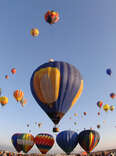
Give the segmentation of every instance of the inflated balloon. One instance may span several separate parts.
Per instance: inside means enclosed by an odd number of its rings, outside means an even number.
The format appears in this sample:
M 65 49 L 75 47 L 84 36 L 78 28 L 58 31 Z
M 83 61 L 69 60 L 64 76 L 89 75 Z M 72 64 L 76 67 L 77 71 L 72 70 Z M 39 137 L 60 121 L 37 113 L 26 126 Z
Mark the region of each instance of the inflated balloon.
M 110 96 L 113 100 L 116 96 L 116 94 L 115 93 L 111 93 Z
M 53 146 L 55 141 L 54 140 L 53 136 L 49 134 L 45 133 L 42 133 L 38 134 L 35 138 L 35 143 L 37 147 L 42 154 L 46 154 L 52 147 Z
M 99 115 L 100 115 L 100 112 L 96 113 Z
M 25 154 L 26 153 L 33 147 L 34 143 L 34 136 L 30 134 L 26 133 L 23 133 L 19 135 L 17 141 L 18 144 L 22 146 L 22 150 Z
M 24 92 L 23 92 L 20 90 L 16 90 L 15 92 L 14 90 L 13 96 L 14 94 L 14 98 L 15 98 L 17 102 L 22 100 L 22 99 L 24 96 Z
M 79 138 L 79 143 L 82 148 L 88 153 L 90 153 L 96 146 L 99 142 L 100 138 L 100 136 L 98 132 L 94 130 L 85 130 L 81 132 L 80 131 Z
M 78 143 L 78 134 L 74 131 L 68 130 L 66 130 L 61 132 L 57 135 L 56 140 L 56 141 L 59 146 L 66 154 L 70 154 L 77 145 Z
M 111 112 L 112 111 L 116 108 L 112 105 L 110 107 Z
M 5 96 L 1 96 L 0 98 L 0 102 L 2 106 L 6 105 L 8 102 L 8 98 Z
M 30 83 L 31 89 L 32 94 L 35 99 L 40 106 L 54 123 L 55 125 L 59 123 L 59 122 L 62 118 L 67 112 L 74 104 L 80 96 L 82 92 L 83 88 L 83 81 L 79 71 L 72 65 L 69 64 L 64 62 L 55 61 L 53 62 L 49 62 L 42 65 L 35 70 L 32 75 Z
M 12 68 L 11 70 L 12 74 L 16 74 L 16 68 Z
M 107 70 L 106 68 L 106 72 L 110 77 L 112 75 L 112 71 L 109 67 Z
M 97 126 L 98 129 L 101 127 L 99 123 Z
M 101 108 L 103 104 L 103 102 L 102 101 L 98 101 L 97 104 L 98 107 Z
M 53 24 L 59 21 L 59 16 L 58 12 L 56 12 L 52 10 L 53 11 L 48 10 L 45 15 L 44 17 L 46 22 L 50 23 L 48 24 Z
M 27 100 L 23 98 L 22 98 L 20 102 L 21 106 L 24 107 L 24 106 L 27 102 Z
M 86 117 L 87 113 L 86 112 L 83 113 Z
M 78 116 L 78 114 L 76 113 L 74 113 L 74 116 Z
M 9 79 L 9 76 L 7 75 L 5 75 L 5 79 Z
M 106 103 L 103 107 L 103 109 L 106 113 L 110 108 L 111 107 L 107 104 Z
M 13 145 L 17 152 L 21 152 L 22 150 L 22 146 L 21 145 L 17 143 L 17 140 L 20 134 L 21 133 L 17 133 L 13 135 L 11 139 Z
M 43 123 L 38 123 L 38 127 L 40 128 L 42 124 Z
M 39 34 L 39 30 L 36 28 L 31 29 L 31 32 L 30 32 L 33 37 L 37 37 Z

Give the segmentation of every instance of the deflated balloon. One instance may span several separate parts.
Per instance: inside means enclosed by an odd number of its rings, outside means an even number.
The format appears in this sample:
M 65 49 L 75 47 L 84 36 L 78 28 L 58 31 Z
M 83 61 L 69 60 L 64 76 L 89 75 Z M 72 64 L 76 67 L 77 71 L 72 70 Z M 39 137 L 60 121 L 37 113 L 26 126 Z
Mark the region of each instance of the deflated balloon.
M 59 122 L 62 118 L 67 112 L 75 103 L 80 96 L 82 92 L 83 88 L 83 81 L 79 71 L 72 65 L 69 64 L 64 62 L 54 61 L 53 62 L 49 62 L 42 65 L 35 70 L 32 75 L 30 83 L 31 89 L 32 94 L 35 99 L 40 106 L 54 123 L 54 124 L 58 124 Z
M 45 154 L 51 149 L 54 144 L 54 139 L 52 135 L 45 133 L 42 133 L 38 134 L 35 138 L 35 143 L 37 147 L 42 154 Z
M 98 132 L 94 130 L 85 130 L 81 132 L 80 131 L 79 138 L 79 143 L 82 148 L 88 153 L 90 153 L 96 146 L 99 142 L 100 138 L 100 136 Z
M 61 132 L 57 135 L 56 140 L 56 141 L 59 146 L 65 153 L 70 154 L 77 145 L 78 143 L 78 134 L 74 131 L 68 130 L 66 130 Z

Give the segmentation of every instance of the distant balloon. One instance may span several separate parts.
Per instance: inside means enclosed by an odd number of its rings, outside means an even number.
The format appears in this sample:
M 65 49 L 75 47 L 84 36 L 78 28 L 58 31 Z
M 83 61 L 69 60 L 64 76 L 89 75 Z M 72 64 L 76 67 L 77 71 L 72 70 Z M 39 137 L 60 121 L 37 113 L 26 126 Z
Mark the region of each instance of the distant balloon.
M 109 67 L 107 70 L 106 68 L 106 72 L 110 77 L 112 75 L 112 71 Z
M 99 115 L 100 115 L 100 112 L 96 113 Z
M 35 138 L 35 143 L 37 147 L 42 154 L 47 154 L 47 152 L 51 149 L 54 144 L 54 139 L 52 135 L 45 133 L 42 133 L 38 134 Z
M 77 122 L 74 122 L 74 125 L 77 125 Z
M 103 102 L 102 101 L 98 101 L 97 104 L 98 107 L 101 108 L 103 104 Z
M 87 113 L 86 112 L 83 113 L 86 117 Z
M 115 93 L 111 93 L 110 96 L 112 99 L 116 98 L 116 94 Z
M 0 97 L 2 93 L 2 89 L 0 87 Z
M 24 107 L 24 106 L 27 102 L 27 100 L 23 98 L 22 98 L 20 102 L 22 107 Z
M 78 116 L 78 114 L 76 113 L 74 113 L 74 116 Z
M 73 117 L 69 117 L 70 121 L 72 118 Z
M 24 96 L 24 92 L 23 92 L 20 90 L 16 90 L 15 92 L 14 90 L 13 96 L 14 94 L 14 98 L 15 98 L 17 102 L 22 100 L 22 99 Z
M 31 32 L 30 32 L 33 37 L 37 37 L 39 34 L 39 30 L 36 28 L 31 29 Z
M 106 103 L 103 107 L 103 109 L 106 113 L 110 108 L 111 107 L 107 104 Z
M 11 70 L 12 74 L 16 74 L 16 68 L 12 68 Z
M 98 129 L 101 127 L 99 123 L 97 126 Z
M 9 76 L 7 75 L 4 76 L 6 77 L 4 78 L 9 79 Z
M 70 154 L 77 145 L 78 143 L 78 134 L 75 132 L 70 130 L 66 130 L 61 132 L 57 135 L 56 140 L 56 141 L 59 146 L 66 154 Z
M 59 21 L 59 16 L 58 12 L 56 12 L 52 10 L 53 11 L 48 10 L 45 15 L 44 17 L 46 22 L 50 23 L 48 24 L 53 24 Z
M 85 130 L 81 132 L 80 131 L 79 138 L 79 143 L 82 148 L 88 153 L 90 153 L 96 146 L 99 142 L 100 138 L 100 136 L 98 132 L 94 130 Z
M 8 102 L 8 98 L 5 96 L 1 96 L 0 98 L 0 102 L 2 106 L 6 105 Z
M 29 124 L 27 124 L 27 127 L 29 127 Z
M 112 111 L 116 108 L 112 105 L 110 107 L 111 112 Z
M 38 124 L 39 129 L 42 125 L 42 123 L 38 123 Z

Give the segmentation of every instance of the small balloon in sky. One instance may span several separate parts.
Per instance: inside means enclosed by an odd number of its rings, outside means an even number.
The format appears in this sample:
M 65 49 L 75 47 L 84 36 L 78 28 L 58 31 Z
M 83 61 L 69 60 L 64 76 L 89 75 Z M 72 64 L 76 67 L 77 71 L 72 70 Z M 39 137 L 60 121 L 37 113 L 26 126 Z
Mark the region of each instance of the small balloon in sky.
M 59 13 L 52 10 L 50 10 L 52 11 L 48 10 L 45 15 L 44 17 L 46 22 L 50 24 L 53 24 L 59 21 L 60 17 L 59 19 Z
M 16 74 L 16 68 L 12 68 L 11 71 L 12 74 Z
M 116 96 L 116 94 L 114 93 L 110 93 L 110 96 L 113 100 Z
M 5 75 L 5 79 L 9 79 L 9 76 L 7 75 Z
M 37 37 L 39 34 L 39 30 L 36 28 L 32 28 L 30 33 L 32 33 L 30 34 L 34 37 Z
M 107 70 L 106 68 L 106 72 L 110 77 L 112 75 L 112 71 L 109 67 Z

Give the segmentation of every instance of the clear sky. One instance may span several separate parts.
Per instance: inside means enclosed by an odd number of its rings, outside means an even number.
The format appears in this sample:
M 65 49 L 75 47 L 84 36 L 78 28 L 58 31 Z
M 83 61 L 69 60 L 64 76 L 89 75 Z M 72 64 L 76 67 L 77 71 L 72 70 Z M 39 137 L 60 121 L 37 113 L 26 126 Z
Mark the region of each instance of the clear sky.
M 108 95 L 112 92 L 116 92 L 116 74 L 115 70 L 116 64 L 116 0 L 48 0 L 50 1 L 42 0 L 0 0 L 0 75 L 0 88 L 2 88 L 2 96 L 7 96 L 9 100 L 8 104 L 4 107 L 0 107 L 0 144 L 10 146 L 12 147 L 11 140 L 12 135 L 17 132 L 22 132 L 27 133 L 31 130 L 32 135 L 36 136 L 39 132 L 47 132 L 54 135 L 52 131 L 53 123 L 38 105 L 32 95 L 30 89 L 30 79 L 33 72 L 37 67 L 46 62 L 51 58 L 60 61 L 65 61 L 73 65 L 79 70 L 83 77 L 84 83 L 84 89 L 80 98 L 69 112 L 64 116 L 59 125 L 60 131 L 70 129 L 77 131 L 78 133 L 85 128 L 87 129 L 91 127 L 99 132 L 101 136 L 100 142 L 95 150 L 99 150 L 107 148 L 115 148 L 116 132 L 116 111 L 105 113 L 102 109 L 100 117 L 97 115 L 98 109 L 95 103 L 99 100 L 103 100 L 104 104 L 115 105 L 116 103 L 116 99 L 112 100 Z M 54 10 L 59 12 L 60 18 L 59 22 L 53 25 L 46 23 L 44 19 L 44 14 L 49 10 Z M 13 92 L 17 89 L 24 91 L 24 95 L 28 102 L 23 109 L 19 103 L 17 103 L 13 96 Z M 39 29 L 40 33 L 39 37 L 35 39 L 30 34 L 30 30 L 36 27 Z M 106 73 L 106 68 L 112 68 L 112 77 L 109 77 Z M 12 67 L 15 67 L 17 71 L 16 75 L 12 75 L 10 71 Z M 56 144 L 51 151 L 52 152 L 59 150 L 61 153 L 62 151 Z M 42 122 L 42 127 L 38 128 L 35 122 Z M 5 79 L 5 74 L 9 74 L 9 80 Z M 83 150 L 78 146 L 74 151 Z M 101 124 L 101 128 L 97 129 L 97 124 Z M 82 117 L 83 112 L 87 112 L 87 115 Z M 78 113 L 78 117 L 74 117 L 74 113 Z M 71 115 L 72 120 L 68 120 Z M 75 127 L 74 122 L 78 122 Z M 105 124 L 102 122 L 105 120 Z M 27 126 L 29 124 L 29 129 Z

